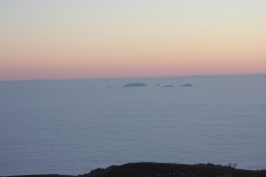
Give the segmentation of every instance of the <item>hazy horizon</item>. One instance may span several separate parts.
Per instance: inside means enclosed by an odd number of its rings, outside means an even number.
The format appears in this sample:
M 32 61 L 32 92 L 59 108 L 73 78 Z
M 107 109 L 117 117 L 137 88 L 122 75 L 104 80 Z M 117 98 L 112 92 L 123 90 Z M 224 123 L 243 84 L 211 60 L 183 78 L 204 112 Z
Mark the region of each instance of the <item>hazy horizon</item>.
M 62 79 L 64 78 L 46 79 L 18 79 L 4 80 L 0 80 L 0 82 L 26 81 L 74 81 L 85 80 L 83 81 L 90 80 L 117 80 L 128 79 L 126 80 L 133 79 L 140 79 L 138 80 L 147 79 L 161 79 L 177 78 L 175 79 L 184 78 L 207 77 L 247 77 L 266 76 L 266 74 L 236 74 L 234 75 L 199 75 L 181 76 L 160 76 L 142 77 L 117 77 L 95 78 L 68 78 Z

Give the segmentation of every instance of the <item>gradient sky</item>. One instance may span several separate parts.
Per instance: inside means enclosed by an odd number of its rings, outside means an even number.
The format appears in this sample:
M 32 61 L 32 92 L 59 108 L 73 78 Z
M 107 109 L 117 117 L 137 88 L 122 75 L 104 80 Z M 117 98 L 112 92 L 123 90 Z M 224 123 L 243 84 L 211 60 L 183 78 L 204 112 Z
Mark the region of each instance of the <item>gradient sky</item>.
M 260 0 L 179 0 L 136 0 L 132 1 L 124 0 L 78 0 L 11 0 L 0 0 L 0 80 L 56 79 L 93 78 L 153 77 L 203 75 L 259 74 L 266 74 L 266 0 Z

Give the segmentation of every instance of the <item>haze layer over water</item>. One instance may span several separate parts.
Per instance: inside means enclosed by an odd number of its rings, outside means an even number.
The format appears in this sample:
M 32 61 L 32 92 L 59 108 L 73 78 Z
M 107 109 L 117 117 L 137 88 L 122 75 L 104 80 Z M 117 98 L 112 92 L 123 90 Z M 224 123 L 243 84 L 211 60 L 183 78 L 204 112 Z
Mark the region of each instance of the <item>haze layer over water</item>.
M 92 169 L 131 162 L 147 161 L 196 164 L 194 163 L 218 163 L 224 165 L 230 163 L 238 163 L 237 168 L 254 169 L 261 169 L 266 167 L 266 93 L 266 76 L 261 74 L 256 76 L 223 76 L 129 79 L 91 80 L 45 81 L 20 81 L 0 82 L 0 175 L 45 174 L 49 173 L 70 174 L 76 174 L 88 173 Z M 134 82 L 147 84 L 149 86 L 137 88 L 124 88 L 123 85 Z M 180 86 L 189 82 L 193 87 L 185 88 Z M 175 87 L 162 87 L 165 85 L 172 85 Z

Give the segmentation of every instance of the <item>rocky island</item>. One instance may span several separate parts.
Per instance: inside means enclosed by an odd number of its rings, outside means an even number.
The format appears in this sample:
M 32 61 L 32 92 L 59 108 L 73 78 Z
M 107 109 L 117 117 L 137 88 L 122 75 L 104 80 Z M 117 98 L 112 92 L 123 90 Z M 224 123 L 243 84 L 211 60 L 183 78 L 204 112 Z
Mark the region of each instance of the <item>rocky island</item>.
M 192 87 L 194 86 L 188 83 L 181 86 L 182 87 Z
M 123 86 L 124 87 L 143 87 L 148 85 L 141 83 L 140 83 L 130 83 Z
M 166 86 L 162 86 L 165 87 L 175 87 L 172 85 L 164 85 Z

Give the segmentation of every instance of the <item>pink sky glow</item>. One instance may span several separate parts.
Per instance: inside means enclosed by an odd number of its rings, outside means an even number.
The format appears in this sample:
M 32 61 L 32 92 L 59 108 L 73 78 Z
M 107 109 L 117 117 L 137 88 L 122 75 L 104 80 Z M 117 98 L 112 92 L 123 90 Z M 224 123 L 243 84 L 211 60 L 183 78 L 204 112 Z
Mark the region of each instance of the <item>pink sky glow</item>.
M 213 1 L 209 0 L 198 2 L 167 1 L 168 3 L 153 1 L 122 3 L 116 0 L 111 3 L 103 1 L 84 1 L 80 2 L 74 1 L 11 1 L 5 0 L 0 2 L 0 81 L 7 80 L 54 79 L 80 79 L 103 78 L 146 77 L 167 77 L 201 75 L 227 75 L 266 74 L 266 10 L 266 1 L 261 0 L 255 1 Z

